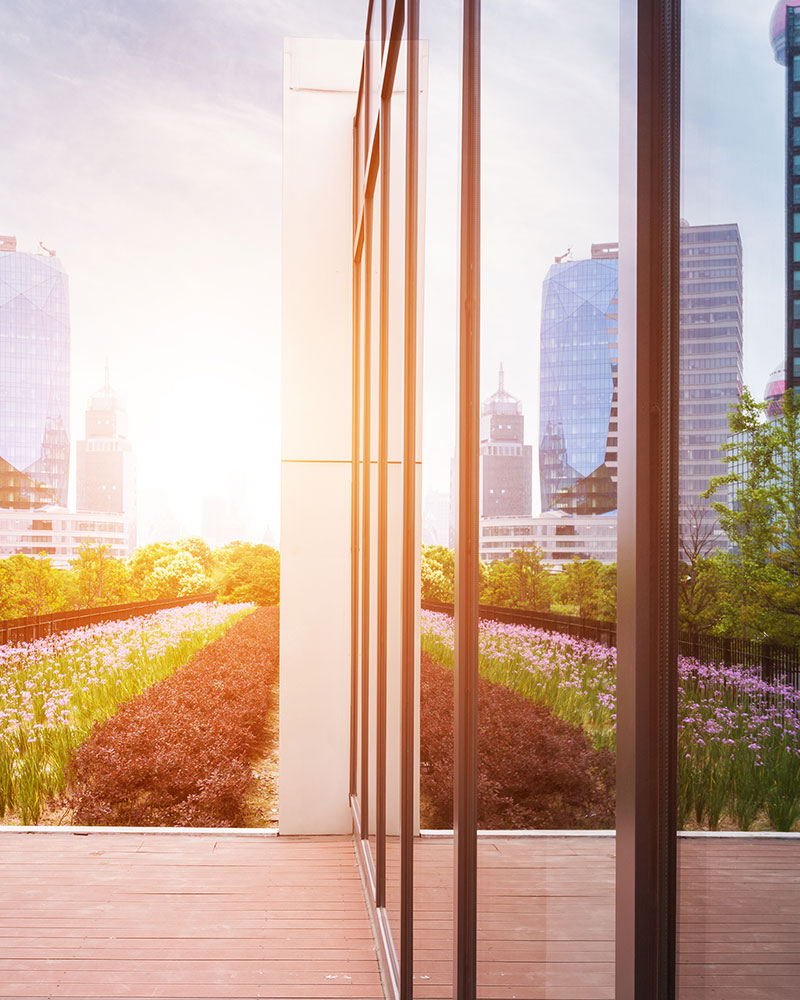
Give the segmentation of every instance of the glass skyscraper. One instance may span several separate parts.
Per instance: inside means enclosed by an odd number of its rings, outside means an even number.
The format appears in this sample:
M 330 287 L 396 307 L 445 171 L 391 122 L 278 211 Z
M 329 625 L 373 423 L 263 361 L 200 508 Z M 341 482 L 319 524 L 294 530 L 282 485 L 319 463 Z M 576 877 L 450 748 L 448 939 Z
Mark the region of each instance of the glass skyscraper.
M 70 449 L 69 430 L 70 331 L 67 274 L 53 252 L 25 253 L 17 251 L 15 237 L 0 237 L 0 508 L 27 509 L 49 505 L 67 506 Z
M 617 440 L 618 265 L 616 244 L 593 245 L 591 260 L 554 262 L 544 282 L 541 339 L 540 393 L 540 475 L 542 510 L 560 510 L 576 514 L 605 514 L 617 509 Z M 693 226 L 681 220 L 679 479 L 681 522 L 701 517 L 713 535 L 715 521 L 709 513 L 709 501 L 700 498 L 712 477 L 728 473 L 719 447 L 729 439 L 728 414 L 738 401 L 742 384 L 742 244 L 736 224 Z
M 791 0 L 780 0 L 772 15 L 770 34 L 776 61 L 787 69 L 786 126 L 786 263 L 786 341 L 785 358 L 787 387 L 800 388 L 800 2 L 796 3 Z
M 577 514 L 603 514 L 617 509 L 617 448 L 618 256 L 616 244 L 593 245 L 591 260 L 557 260 L 549 269 L 543 285 L 540 373 L 540 434 L 539 449 L 541 510 L 561 510 Z

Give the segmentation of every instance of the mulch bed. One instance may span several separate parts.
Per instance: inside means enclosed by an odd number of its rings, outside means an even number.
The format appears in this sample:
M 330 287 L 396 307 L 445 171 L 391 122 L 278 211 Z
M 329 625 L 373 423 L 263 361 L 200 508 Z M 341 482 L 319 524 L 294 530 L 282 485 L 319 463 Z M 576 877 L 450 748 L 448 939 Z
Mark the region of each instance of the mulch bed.
M 548 708 L 536 705 L 502 685 L 479 678 L 478 697 L 478 827 L 484 829 L 612 829 L 615 824 L 615 758 L 609 750 L 596 750 L 582 730 L 556 717 Z M 453 673 L 423 652 L 421 664 L 421 823 L 427 829 L 450 829 L 453 825 Z
M 268 731 L 269 708 L 278 700 L 279 660 L 279 608 L 271 607 L 256 610 L 194 656 L 191 662 L 125 705 L 109 720 L 95 728 L 89 738 L 76 750 L 69 767 L 67 799 L 77 825 L 223 827 L 242 826 L 246 798 L 253 781 L 252 761 L 278 734 Z

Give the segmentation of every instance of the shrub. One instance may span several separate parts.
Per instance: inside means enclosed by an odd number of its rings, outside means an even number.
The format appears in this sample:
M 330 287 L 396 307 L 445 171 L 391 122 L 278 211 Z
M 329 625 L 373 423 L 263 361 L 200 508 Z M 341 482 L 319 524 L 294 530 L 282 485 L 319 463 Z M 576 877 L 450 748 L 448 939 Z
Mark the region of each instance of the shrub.
M 201 650 L 185 667 L 124 705 L 117 714 L 98 727 L 73 755 L 68 772 L 68 797 L 76 824 L 150 826 L 241 826 L 244 797 L 253 779 L 249 762 L 263 742 L 270 701 L 277 693 L 279 646 L 279 613 L 277 608 L 258 610 L 232 627 L 225 636 Z
M 553 829 L 614 828 L 615 767 L 613 754 L 607 749 L 596 750 L 581 729 L 556 717 L 547 707 L 534 704 L 504 686 L 480 678 L 478 690 L 478 826 L 483 829 Z M 453 674 L 423 652 L 421 667 L 421 770 L 422 826 L 429 828 L 451 828 L 453 824 Z

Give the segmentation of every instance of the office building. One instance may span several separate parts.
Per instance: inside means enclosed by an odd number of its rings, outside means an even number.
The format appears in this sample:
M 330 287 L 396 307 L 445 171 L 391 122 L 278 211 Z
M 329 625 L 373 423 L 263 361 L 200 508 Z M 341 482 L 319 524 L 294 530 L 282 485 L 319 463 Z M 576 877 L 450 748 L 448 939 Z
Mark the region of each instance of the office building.
M 539 447 L 541 510 L 560 510 L 579 515 L 605 514 L 617 508 L 617 447 L 618 253 L 616 244 L 593 244 L 591 259 L 582 260 L 556 259 L 544 280 L 542 306 L 540 374 L 540 432 Z
M 785 152 L 786 176 L 786 204 L 785 221 L 786 243 L 786 290 L 785 358 L 787 387 L 800 387 L 800 4 L 789 0 L 779 0 L 772 15 L 770 33 L 775 59 L 781 66 L 786 67 L 786 148 Z
M 80 546 L 86 543 L 108 546 L 109 554 L 115 558 L 124 558 L 130 555 L 130 520 L 126 515 L 110 513 L 74 512 L 58 507 L 42 507 L 36 510 L 0 509 L 0 559 L 17 554 L 48 557 L 57 568 L 68 568 L 71 560 L 77 557 Z
M 726 545 L 710 507 L 711 500 L 700 498 L 712 477 L 726 475 L 729 471 L 720 448 L 730 438 L 728 414 L 739 401 L 743 378 L 742 247 L 738 226 L 734 224 L 694 226 L 682 219 L 680 237 L 680 359 L 679 460 L 680 517 L 683 526 L 705 518 L 714 548 Z
M 607 514 L 616 509 L 617 449 L 618 260 L 616 244 L 593 245 L 591 260 L 556 260 L 544 282 L 541 346 L 540 443 L 540 479 L 543 510 L 562 510 L 576 515 Z M 680 306 L 679 498 L 682 524 L 699 517 L 707 520 L 714 547 L 725 545 L 707 499 L 700 498 L 711 478 L 728 472 L 719 447 L 729 439 L 728 413 L 738 403 L 742 382 L 742 246 L 737 224 L 694 226 L 682 219 L 680 238 Z
M 136 548 L 136 497 L 135 456 L 128 436 L 126 407 L 121 397 L 110 385 L 108 365 L 106 365 L 104 384 L 89 400 L 85 416 L 85 439 L 77 442 L 76 451 L 77 479 L 77 511 L 124 514 L 129 522 L 129 550 Z
M 0 237 L 0 508 L 23 510 L 50 505 L 66 506 L 69 480 L 70 335 L 68 279 L 60 260 L 43 246 L 41 252 L 29 253 L 17 250 L 16 237 Z
M 481 517 L 510 516 L 530 516 L 532 508 L 532 446 L 524 444 L 524 418 L 520 401 L 505 390 L 502 364 L 499 370 L 497 390 L 482 403 L 480 428 L 481 434 L 480 449 Z
M 560 570 L 573 559 L 594 559 L 606 564 L 615 563 L 617 556 L 617 513 L 613 512 L 601 515 L 586 515 L 572 514 L 561 511 L 550 511 L 537 516 L 527 517 L 500 517 L 481 520 L 479 543 L 480 559 L 487 562 L 510 559 L 516 550 L 529 548 L 534 544 L 542 550 L 544 560 L 553 570 Z

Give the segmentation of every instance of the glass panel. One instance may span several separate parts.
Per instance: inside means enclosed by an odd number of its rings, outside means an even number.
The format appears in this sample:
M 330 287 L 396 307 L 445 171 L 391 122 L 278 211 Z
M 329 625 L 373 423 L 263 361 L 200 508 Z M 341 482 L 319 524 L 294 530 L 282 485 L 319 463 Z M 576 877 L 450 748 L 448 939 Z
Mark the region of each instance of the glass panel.
M 537 616 L 553 611 L 566 615 L 562 632 L 539 631 L 521 621 L 485 622 L 481 627 L 481 678 L 479 686 L 479 811 L 478 892 L 478 997 L 574 997 L 609 1000 L 614 996 L 615 852 L 613 686 L 614 650 L 577 638 L 578 621 L 614 617 L 618 433 L 618 257 L 619 35 L 617 18 L 584 4 L 579 19 L 546 19 L 532 9 L 512 21 L 498 5 L 485 5 L 482 13 L 484 66 L 525 67 L 512 75 L 486 72 L 483 82 L 482 162 L 482 362 L 480 539 L 486 567 L 483 603 Z M 567 72 L 553 89 L 551 53 L 574 51 L 580 49 L 582 80 Z M 585 101 L 585 78 L 598 83 L 590 102 Z M 533 535 L 533 527 L 550 527 L 547 535 Z
M 784 400 L 787 311 L 786 286 L 800 290 L 797 273 L 784 274 L 786 230 L 798 228 L 792 175 L 784 187 L 783 170 L 797 171 L 799 156 L 785 157 L 798 107 L 794 94 L 786 107 L 786 72 L 793 72 L 800 49 L 786 43 L 785 23 L 796 15 L 781 2 L 772 17 L 771 35 L 779 66 L 755 29 L 769 12 L 755 7 L 747 25 L 729 5 L 686 0 L 685 17 L 682 215 L 719 236 L 718 247 L 736 261 L 736 299 L 745 294 L 744 314 L 712 289 L 702 297 L 714 312 L 738 313 L 720 323 L 699 325 L 715 368 L 698 370 L 696 375 L 728 375 L 730 382 L 700 377 L 697 394 L 681 393 L 681 437 L 687 439 L 686 422 L 692 423 L 692 453 L 681 452 L 681 655 L 679 660 L 678 853 L 678 997 L 683 1000 L 723 995 L 729 1000 L 779 1000 L 796 990 L 793 961 L 800 943 L 800 930 L 794 916 L 800 906 L 800 887 L 785 875 L 800 863 L 800 843 L 780 837 L 800 819 L 800 675 L 791 581 L 798 555 L 791 529 L 800 497 L 787 472 L 800 436 Z M 747 68 L 736 90 L 723 95 L 712 83 L 730 62 Z M 694 366 L 693 341 L 683 337 L 680 372 Z M 800 262 L 800 246 L 793 237 L 788 259 Z M 726 173 L 724 165 L 736 161 L 738 170 Z

